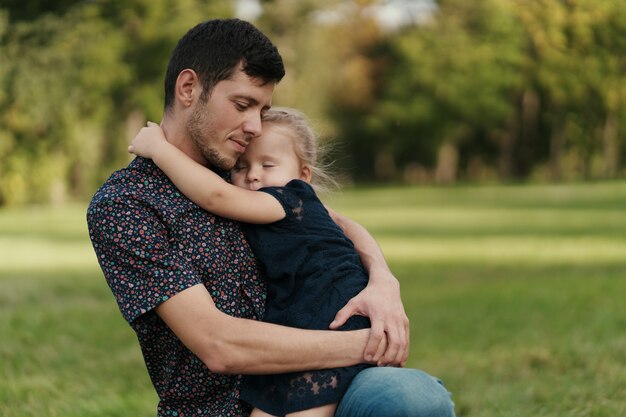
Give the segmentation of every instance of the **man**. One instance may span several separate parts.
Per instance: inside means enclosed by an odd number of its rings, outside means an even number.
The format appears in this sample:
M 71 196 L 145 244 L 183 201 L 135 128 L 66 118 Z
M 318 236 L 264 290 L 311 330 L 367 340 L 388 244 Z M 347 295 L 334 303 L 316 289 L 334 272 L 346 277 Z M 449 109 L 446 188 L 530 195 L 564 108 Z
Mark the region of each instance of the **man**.
M 362 227 L 335 213 L 334 218 L 354 242 L 371 279 L 367 288 L 338 313 L 332 328 L 340 327 L 352 314 L 368 315 L 372 323 L 371 330 L 348 332 L 302 330 L 260 322 L 264 310 L 265 285 L 254 258 L 237 223 L 205 212 L 185 198 L 152 162 L 138 157 L 126 168 L 114 173 L 96 193 L 87 212 L 90 236 L 105 276 L 123 315 L 136 332 L 152 382 L 160 398 L 158 416 L 246 416 L 250 408 L 238 400 L 239 374 L 278 373 L 345 366 L 367 361 L 379 365 L 403 366 L 408 354 L 408 322 L 400 300 L 398 283 L 390 272 L 376 243 Z M 282 60 L 274 45 L 251 24 L 235 19 L 206 21 L 190 30 L 178 43 L 169 61 L 165 82 L 165 111 L 161 125 L 169 141 L 199 162 L 219 172 L 228 172 L 253 138 L 261 134 L 261 114 L 270 107 L 274 87 L 284 75 Z M 396 415 L 453 416 L 449 394 L 434 378 L 418 371 L 398 368 L 371 368 L 357 376 L 337 410 L 337 416 Z

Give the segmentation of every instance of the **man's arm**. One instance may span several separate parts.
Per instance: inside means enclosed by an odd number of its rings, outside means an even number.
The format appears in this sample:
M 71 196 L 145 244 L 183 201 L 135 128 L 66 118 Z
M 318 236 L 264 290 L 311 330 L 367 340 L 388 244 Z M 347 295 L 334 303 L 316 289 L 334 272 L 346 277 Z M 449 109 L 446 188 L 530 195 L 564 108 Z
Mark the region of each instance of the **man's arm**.
M 368 286 L 360 293 L 349 301 L 345 307 L 338 312 L 330 327 L 334 329 L 342 325 L 353 315 L 367 316 L 372 324 L 370 336 L 365 351 L 365 358 L 381 366 L 386 365 L 403 366 L 408 358 L 409 346 L 409 321 L 404 309 L 400 295 L 400 288 L 399 283 L 389 269 L 383 255 L 382 251 L 374 239 L 364 227 L 357 223 L 334 211 L 329 209 L 329 213 L 333 219 L 353 242 L 363 265 L 369 276 Z M 378 348 L 386 336 L 386 349 Z
M 275 373 L 354 365 L 363 362 L 364 350 L 370 330 L 366 329 L 345 332 L 297 329 L 228 316 L 216 307 L 208 291 L 176 248 L 170 248 L 168 233 L 157 216 L 139 199 L 118 199 L 113 191 L 111 196 L 91 203 L 87 216 L 91 240 L 108 283 L 126 320 L 132 321 L 152 308 L 185 345 L 213 371 L 224 373 Z M 145 288 L 145 291 L 133 291 L 132 288 Z
M 184 344 L 214 372 L 232 374 L 258 374 L 277 373 L 348 366 L 363 362 L 363 350 L 369 335 L 369 329 L 342 332 L 330 331 L 306 330 L 287 327 L 251 320 L 232 317 L 217 309 L 204 285 L 198 284 L 181 292 L 159 305 L 156 309 L 157 313 Z

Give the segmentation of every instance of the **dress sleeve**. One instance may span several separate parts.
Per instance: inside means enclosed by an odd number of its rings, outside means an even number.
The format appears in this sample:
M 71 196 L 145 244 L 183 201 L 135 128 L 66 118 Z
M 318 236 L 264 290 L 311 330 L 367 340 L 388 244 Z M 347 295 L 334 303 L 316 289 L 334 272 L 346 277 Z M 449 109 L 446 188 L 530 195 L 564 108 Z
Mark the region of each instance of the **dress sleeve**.
M 143 314 L 151 310 L 169 298 L 190 287 L 202 282 L 197 273 L 170 243 L 166 228 L 156 215 L 139 201 L 127 199 L 123 200 L 108 200 L 92 203 L 87 212 L 88 227 L 93 246 L 107 282 L 113 293 L 123 316 L 130 323 Z
M 286 219 L 293 221 L 302 221 L 304 214 L 306 202 L 312 198 L 316 198 L 313 188 L 307 183 L 301 180 L 292 180 L 283 187 L 268 187 L 260 189 L 259 191 L 265 192 L 275 197 L 281 203 L 286 215 Z

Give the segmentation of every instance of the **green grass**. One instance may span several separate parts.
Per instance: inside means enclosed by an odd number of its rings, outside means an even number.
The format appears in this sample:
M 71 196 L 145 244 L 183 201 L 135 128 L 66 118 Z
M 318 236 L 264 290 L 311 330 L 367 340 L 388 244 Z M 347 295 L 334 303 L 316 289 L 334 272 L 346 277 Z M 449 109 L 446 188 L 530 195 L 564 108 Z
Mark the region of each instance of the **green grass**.
M 133 332 L 122 318 L 100 271 L 88 238 L 84 217 L 85 206 L 73 206 L 60 209 L 39 208 L 0 211 L 0 340 L 0 414 L 4 417 L 57 416 L 61 417 L 112 416 L 120 417 L 139 416 L 154 416 L 157 398 L 152 388 Z
M 351 189 L 328 199 L 330 205 L 367 226 L 377 238 L 402 286 L 403 299 L 411 322 L 412 347 L 409 365 L 425 370 L 441 378 L 452 392 L 458 416 L 498 417 L 573 416 L 602 417 L 626 415 L 626 269 L 626 182 L 551 186 L 501 186 L 434 188 Z M 84 222 L 84 206 L 78 205 L 56 209 L 0 210 L 0 415 L 7 417 L 54 416 L 155 416 L 156 400 L 134 334 L 121 317 L 92 253 Z

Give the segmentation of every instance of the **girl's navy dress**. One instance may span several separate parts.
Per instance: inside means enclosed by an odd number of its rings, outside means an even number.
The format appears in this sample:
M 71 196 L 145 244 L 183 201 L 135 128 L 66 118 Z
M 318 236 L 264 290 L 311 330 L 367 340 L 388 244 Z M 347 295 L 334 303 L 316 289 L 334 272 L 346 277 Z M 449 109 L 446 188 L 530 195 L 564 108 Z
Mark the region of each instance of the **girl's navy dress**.
M 246 234 L 254 252 L 264 269 L 268 282 L 268 296 L 264 321 L 292 327 L 326 330 L 338 311 L 366 286 L 368 279 L 353 244 L 333 221 L 309 184 L 300 180 L 293 180 L 283 187 L 268 187 L 260 190 L 275 197 L 283 206 L 286 216 L 283 220 L 267 225 L 245 225 Z M 241 399 L 268 413 L 278 416 L 327 404 L 339 402 L 353 377 L 368 365 L 359 365 L 349 367 L 272 375 L 256 375 L 244 377 L 240 395 Z M 366 317 L 354 316 L 340 330 L 346 330 L 365 328 L 371 325 Z

